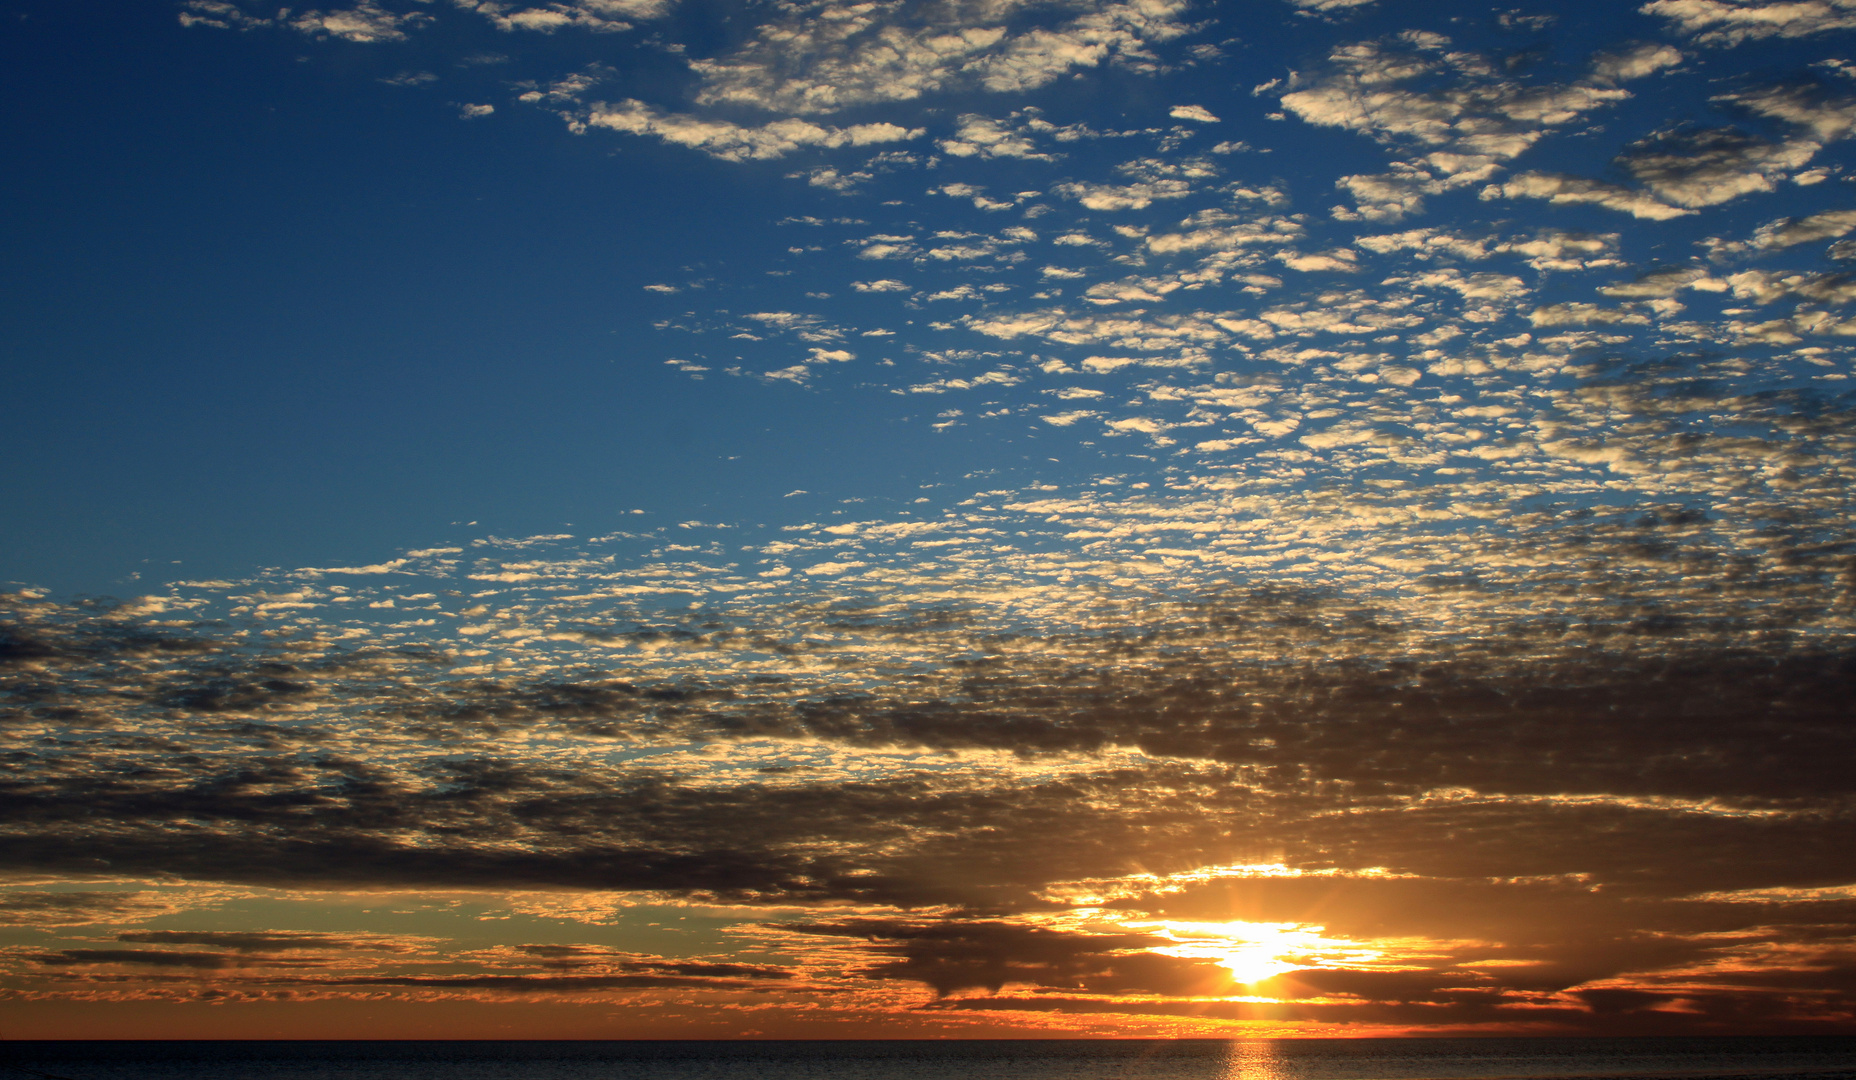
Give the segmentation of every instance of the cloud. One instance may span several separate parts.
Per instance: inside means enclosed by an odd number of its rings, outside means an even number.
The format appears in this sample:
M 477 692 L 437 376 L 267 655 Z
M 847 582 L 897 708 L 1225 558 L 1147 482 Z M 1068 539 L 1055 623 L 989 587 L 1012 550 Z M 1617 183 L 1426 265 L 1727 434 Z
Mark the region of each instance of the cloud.
M 1780 249 L 1823 240 L 1840 238 L 1856 230 L 1856 210 L 1832 210 L 1797 218 L 1782 218 L 1761 226 L 1755 231 L 1750 241 L 1752 247 L 1762 249 Z
M 1067 143 L 1111 137 L 1126 137 L 1137 132 L 1101 132 L 1084 124 L 1058 125 L 1044 118 L 1042 110 L 1030 106 L 1014 111 L 1004 118 L 992 118 L 974 112 L 960 116 L 955 136 L 937 143 L 943 152 L 956 158 L 1017 158 L 1027 160 L 1054 161 L 1059 155 L 1038 149 L 1038 139 Z
M 1675 47 L 1662 44 L 1645 44 L 1621 53 L 1602 53 L 1594 57 L 1590 65 L 1593 78 L 1612 83 L 1637 79 L 1680 64 L 1685 56 Z
M 1685 288 L 1692 288 L 1703 283 L 1712 283 L 1713 279 L 1705 269 L 1692 266 L 1675 266 L 1650 272 L 1629 283 L 1601 287 L 1598 291 L 1603 295 L 1629 298 L 1668 297 Z
M 843 128 L 823 126 L 796 119 L 776 120 L 760 126 L 746 126 L 687 114 L 665 113 L 638 101 L 629 99 L 615 104 L 597 103 L 584 115 L 584 124 L 632 134 L 655 136 L 667 142 L 696 149 L 720 159 L 735 161 L 776 158 L 806 147 L 860 146 L 920 138 L 926 131 L 887 123 L 861 124 Z
M 352 8 L 333 12 L 307 11 L 290 19 L 287 25 L 305 34 L 333 37 L 352 42 L 370 43 L 405 40 L 405 28 L 431 21 L 431 17 L 421 12 L 395 13 L 367 0 Z
M 1530 238 L 1517 238 L 1500 244 L 1500 250 L 1525 256 L 1529 265 L 1539 271 L 1574 270 L 1623 265 L 1616 255 L 1620 239 L 1617 233 L 1596 234 L 1543 229 Z
M 338 951 L 397 948 L 394 942 L 366 936 L 356 937 L 307 932 L 188 931 L 157 930 L 128 932 L 117 935 L 116 941 L 151 944 L 181 944 L 204 945 L 246 954 L 262 954 L 316 949 Z
M 1730 46 L 1772 37 L 1795 38 L 1836 30 L 1856 28 L 1856 5 L 1844 0 L 1674 0 L 1652 0 L 1638 9 L 1641 13 L 1668 19 L 1676 31 L 1694 36 L 1698 44 Z
M 1220 119 L 1202 106 L 1196 105 L 1179 105 L 1173 107 L 1168 114 L 1173 118 L 1189 120 L 1201 123 L 1218 123 Z
M 1088 209 L 1101 211 L 1143 209 L 1156 201 L 1183 198 L 1193 192 L 1195 182 L 1210 180 L 1218 175 L 1218 169 L 1206 158 L 1189 158 L 1174 160 L 1144 158 L 1119 164 L 1116 170 L 1134 182 L 1122 184 L 1104 184 L 1080 181 L 1067 181 L 1052 186 L 1053 193 L 1078 202 Z
M 1816 141 L 1826 143 L 1846 138 L 1856 126 L 1856 98 L 1831 95 L 1814 86 L 1779 86 L 1718 96 L 1714 100 L 1737 105 L 1757 115 L 1773 118 L 1807 129 Z
M 1326 252 L 1305 254 L 1291 251 L 1279 252 L 1276 259 L 1292 269 L 1304 272 L 1329 271 L 1352 272 L 1357 269 L 1355 253 L 1345 248 Z
M 1153 934 L 1129 933 L 1114 934 L 1066 932 L 999 921 L 902 922 L 898 920 L 860 919 L 834 923 L 793 923 L 786 928 L 790 933 L 860 939 L 874 943 L 867 952 L 879 959 L 861 972 L 868 977 L 926 983 L 940 998 L 967 989 L 983 989 L 995 993 L 1010 984 L 1044 987 L 1088 988 L 1110 993 L 1144 992 L 1182 994 L 1229 987 L 1230 974 L 1210 963 L 1162 956 L 1148 950 L 1169 944 L 1169 939 Z
M 1478 260 L 1490 257 L 1489 240 L 1485 238 L 1470 238 L 1435 229 L 1426 228 L 1381 235 L 1356 238 L 1353 242 L 1355 247 L 1382 255 L 1395 252 L 1411 252 L 1417 259 L 1426 260 L 1435 256 L 1445 256 L 1463 259 Z
M 848 159 L 781 166 L 793 198 L 861 188 L 867 223 L 789 209 L 806 234 L 754 291 L 666 322 L 665 333 L 719 334 L 687 373 L 727 365 L 740 393 L 803 393 L 811 416 L 848 408 L 925 437 L 997 439 L 1026 470 L 980 461 L 884 504 L 801 496 L 778 506 L 815 515 L 641 524 L 611 535 L 501 537 L 169 588 L 128 603 L 21 593 L 0 600 L 0 795 L 9 807 L 0 909 L 36 939 L 0 959 L 23 992 L 66 1000 L 219 994 L 383 1001 L 606 1001 L 635 1016 L 853 1017 L 962 1034 L 1013 1024 L 1220 1036 L 1236 1020 L 1336 1031 L 1765 1031 L 1846 1027 L 1855 855 L 1846 835 L 1856 545 L 1846 513 L 1856 425 L 1846 393 L 1856 287 L 1804 245 L 1856 236 L 1856 215 L 1815 200 L 1751 215 L 1696 261 L 1626 231 L 1575 232 L 1525 220 L 1570 203 L 1668 221 L 1779 185 L 1851 120 L 1834 84 L 1731 90 L 1713 103 L 1745 126 L 1649 129 L 1635 108 L 1586 129 L 1637 78 L 1701 84 L 1673 45 L 1613 43 L 1559 76 L 1421 32 L 1337 48 L 1282 89 L 1285 112 L 1386 146 L 1389 160 L 1338 180 L 1344 207 L 1310 206 L 1293 164 L 1181 151 L 1210 98 L 1149 96 L 1173 116 L 1140 133 L 1070 125 L 984 95 L 1110 62 L 1140 67 L 1185 8 L 1069 4 L 791 5 L 699 62 L 689 104 L 592 103 L 603 67 L 520 91 L 563 117 L 746 161 L 841 148 Z M 560 1 L 473 9 L 547 49 L 658 9 Z M 1611 182 L 1554 174 L 1532 159 L 1555 131 L 1624 149 Z M 292 904 L 416 922 L 432 939 L 283 929 Z M 1373 228 L 1470 189 L 1534 203 L 1516 223 L 1450 200 L 1450 219 Z M 614 924 L 679 956 L 644 955 L 559 937 Z M 932 132 L 938 146 L 899 179 L 874 147 Z M 671 278 L 647 289 L 693 304 L 729 286 Z M 925 132 L 889 109 L 956 92 Z M 1085 18 L 1105 11 L 1127 35 L 1089 46 Z M 896 334 L 797 298 L 880 314 Z M 182 17 L 246 25 L 203 2 Z M 1103 138 L 1155 147 L 1106 157 Z M 866 275 L 906 259 L 909 280 Z
M 179 20 L 182 25 L 244 30 L 281 25 L 315 37 L 333 38 L 359 43 L 377 43 L 406 40 L 406 30 L 434 21 L 432 16 L 421 11 L 395 12 L 382 7 L 373 0 L 364 0 L 351 8 L 332 11 L 310 10 L 291 16 L 291 8 L 282 8 L 275 18 L 249 15 L 240 5 L 229 0 L 183 0 Z
M 942 152 L 954 157 L 999 158 L 1016 158 L 1030 160 L 1053 160 L 1051 155 L 1039 152 L 1034 141 L 1007 123 L 977 114 L 965 114 L 960 117 L 956 134 L 951 138 L 937 142 Z
M 506 32 L 527 31 L 550 33 L 563 29 L 576 29 L 599 33 L 613 33 L 632 29 L 633 23 L 625 20 L 649 20 L 663 17 L 674 7 L 670 0 L 561 0 L 536 4 L 505 3 L 498 0 L 452 0 L 458 7 L 477 12 L 489 18 L 498 29 Z
M 1534 326 L 1646 324 L 1650 321 L 1644 314 L 1624 310 L 1602 307 L 1588 303 L 1573 302 L 1539 307 L 1529 314 L 1529 320 Z
M 109 891 L 89 890 L 55 891 L 26 889 L 0 891 L 0 915 L 9 925 L 50 927 L 123 922 L 169 913 L 177 909 L 175 904 L 150 891 Z
M 1724 282 L 1698 282 L 1697 287 L 1710 286 L 1717 291 L 1724 286 L 1737 298 L 1767 305 L 1788 296 L 1796 296 L 1832 305 L 1841 305 L 1856 299 L 1856 281 L 1845 274 L 1795 273 L 1749 270 L 1727 276 Z
M 1121 185 L 1110 185 L 1076 182 L 1060 183 L 1053 188 L 1054 192 L 1066 198 L 1076 200 L 1088 209 L 1103 211 L 1144 209 L 1157 200 L 1182 198 L 1191 193 L 1189 182 L 1177 179 L 1158 179 L 1150 182 Z
M 1796 140 L 1774 143 L 1728 127 L 1670 132 L 1633 144 L 1617 161 L 1662 202 L 1690 209 L 1720 204 L 1750 193 L 1774 190 L 1776 183 L 1809 162 L 1821 147 L 1816 141 Z M 1632 209 L 1637 216 L 1654 216 Z
M 270 18 L 252 16 L 229 0 L 184 0 L 178 18 L 183 28 L 200 25 L 223 29 L 245 29 L 273 25 Z
M 1498 66 L 1473 53 L 1444 50 L 1450 39 L 1414 31 L 1396 40 L 1345 45 L 1330 52 L 1328 70 L 1310 79 L 1300 79 L 1280 99 L 1284 109 L 1308 123 L 1357 131 L 1383 143 L 1417 151 L 1412 159 L 1395 162 L 1389 173 L 1346 175 L 1336 185 L 1354 196 L 1357 210 L 1336 209 L 1336 217 L 1394 222 L 1422 208 L 1424 197 L 1488 179 L 1501 165 L 1531 147 L 1548 129 L 1576 122 L 1587 113 L 1629 97 L 1629 93 L 1612 85 L 1624 72 L 1655 68 L 1665 57 L 1659 52 L 1601 61 L 1593 78 L 1569 83 L 1529 86 L 1502 76 Z
M 662 988 L 693 989 L 759 989 L 759 982 L 738 979 L 666 974 L 630 974 L 626 975 L 466 975 L 354 976 L 318 980 L 322 985 L 345 987 L 390 987 L 434 991 L 474 990 L 508 994 L 574 994 L 592 991 L 632 990 Z
M 788 20 L 765 27 L 757 38 L 731 55 L 690 65 L 704 81 L 696 100 L 703 105 L 742 105 L 794 115 L 829 113 L 865 103 L 911 100 L 942 89 L 970 87 L 996 93 L 1021 92 L 1048 84 L 1066 72 L 1118 60 L 1146 59 L 1145 46 L 1185 34 L 1183 0 L 1137 0 L 1110 2 L 1052 27 L 1014 24 L 1035 5 L 1009 0 L 984 6 L 941 2 L 904 8 L 825 1 L 802 5 Z
M 1671 205 L 1646 192 L 1599 180 L 1538 172 L 1526 172 L 1505 183 L 1486 186 L 1479 194 L 1484 201 L 1502 197 L 1542 199 L 1554 204 L 1591 204 L 1650 220 L 1666 220 L 1695 213 L 1693 209 Z

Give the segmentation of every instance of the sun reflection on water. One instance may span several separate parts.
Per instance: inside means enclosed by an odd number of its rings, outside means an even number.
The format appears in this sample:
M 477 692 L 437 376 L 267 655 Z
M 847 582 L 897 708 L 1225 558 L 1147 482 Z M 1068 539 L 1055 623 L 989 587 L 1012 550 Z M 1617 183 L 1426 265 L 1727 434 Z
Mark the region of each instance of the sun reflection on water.
M 1229 1042 L 1225 1066 L 1221 1080 L 1289 1080 L 1287 1060 L 1276 1040 L 1266 1039 L 1240 1039 Z

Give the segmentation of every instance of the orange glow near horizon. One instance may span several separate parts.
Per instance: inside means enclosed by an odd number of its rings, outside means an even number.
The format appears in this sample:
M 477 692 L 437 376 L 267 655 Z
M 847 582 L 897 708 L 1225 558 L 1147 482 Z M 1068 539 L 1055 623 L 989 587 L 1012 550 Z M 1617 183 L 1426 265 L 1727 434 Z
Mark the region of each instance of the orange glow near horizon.
M 1368 967 L 1383 961 L 1386 953 L 1363 943 L 1327 937 L 1322 926 L 1312 924 L 1233 921 L 1224 923 L 1160 921 L 1126 923 L 1131 928 L 1150 930 L 1179 944 L 1151 950 L 1164 956 L 1211 960 L 1230 971 L 1236 982 L 1248 986 L 1291 971 L 1314 967 Z

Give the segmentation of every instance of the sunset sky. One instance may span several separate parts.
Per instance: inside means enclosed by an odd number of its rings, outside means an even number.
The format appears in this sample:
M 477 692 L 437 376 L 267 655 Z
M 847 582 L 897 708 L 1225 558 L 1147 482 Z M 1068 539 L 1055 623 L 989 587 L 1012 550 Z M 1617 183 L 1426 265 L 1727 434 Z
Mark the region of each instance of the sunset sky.
M 1856 1033 L 1856 37 L 1856 0 L 1661 0 L 1503 7 L 1444 0 L 309 0 L 0 0 L 6 163 L 0 167 L 0 581 L 0 1036 L 614 1038 Z

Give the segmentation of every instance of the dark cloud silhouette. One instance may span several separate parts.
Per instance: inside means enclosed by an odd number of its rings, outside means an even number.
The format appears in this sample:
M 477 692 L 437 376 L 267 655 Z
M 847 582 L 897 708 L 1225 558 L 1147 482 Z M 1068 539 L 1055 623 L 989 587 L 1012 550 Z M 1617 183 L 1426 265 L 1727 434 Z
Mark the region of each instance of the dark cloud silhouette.
M 568 994 L 581 992 L 670 988 L 695 989 L 764 990 L 767 984 L 753 979 L 708 978 L 695 976 L 633 974 L 629 975 L 492 975 L 470 976 L 358 976 L 314 981 L 318 985 L 337 987 L 398 987 L 423 990 L 452 991 L 487 991 L 518 994 L 531 993 Z
M 866 968 L 862 974 L 875 978 L 910 980 L 926 984 L 941 996 L 967 989 L 984 988 L 995 993 L 1009 982 L 1037 986 L 1099 989 L 1116 992 L 1135 989 L 1176 994 L 1225 988 L 1231 982 L 1228 974 L 1204 962 L 1184 961 L 1143 951 L 1167 943 L 1167 939 L 1142 933 L 1113 935 L 1068 933 L 1003 922 L 958 922 L 908 923 L 891 920 L 866 919 L 846 922 L 795 924 L 785 928 L 798 933 L 863 939 L 873 943 L 872 954 L 895 958 Z
M 305 958 L 252 957 L 244 953 L 221 953 L 150 949 L 70 949 L 33 956 L 38 964 L 56 967 L 103 965 L 128 965 L 200 970 L 215 970 L 256 966 L 323 966 L 327 961 Z
M 394 950 L 401 947 L 391 942 L 350 938 L 337 935 L 301 932 L 174 931 L 166 930 L 123 932 L 115 937 L 118 941 L 152 944 L 189 944 L 214 946 L 242 953 L 274 953 L 309 949 L 332 950 Z

